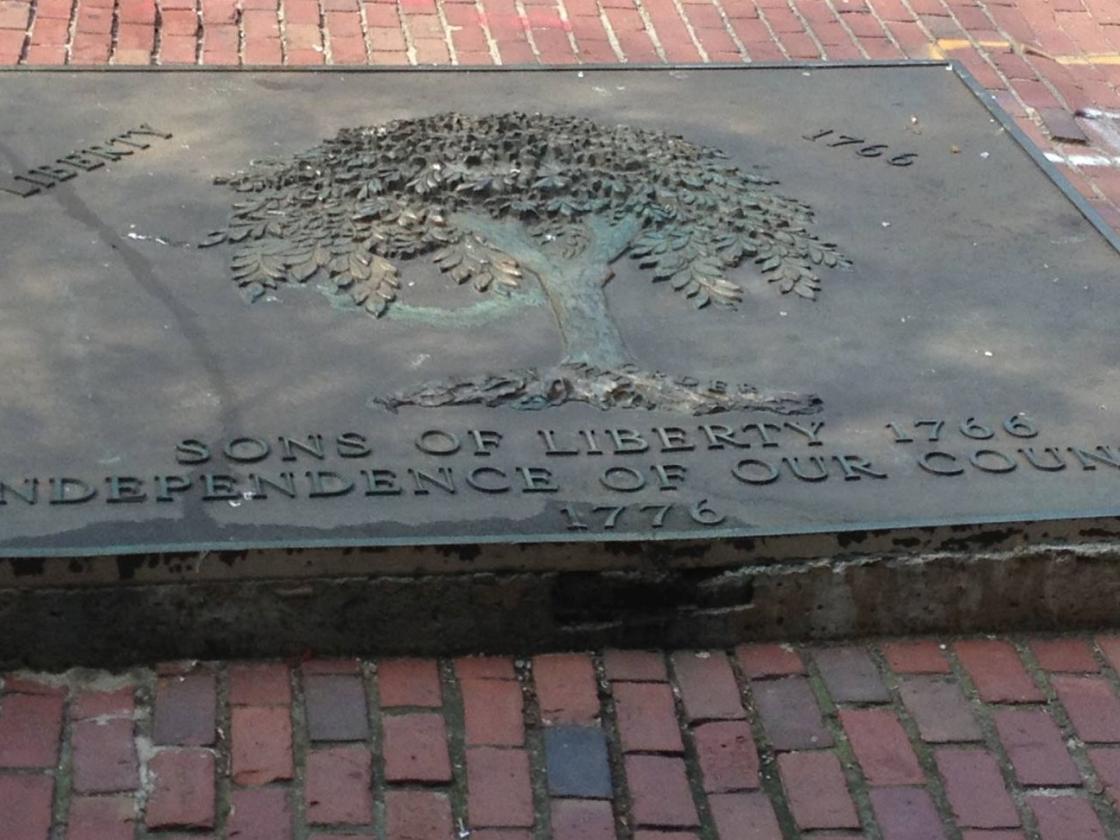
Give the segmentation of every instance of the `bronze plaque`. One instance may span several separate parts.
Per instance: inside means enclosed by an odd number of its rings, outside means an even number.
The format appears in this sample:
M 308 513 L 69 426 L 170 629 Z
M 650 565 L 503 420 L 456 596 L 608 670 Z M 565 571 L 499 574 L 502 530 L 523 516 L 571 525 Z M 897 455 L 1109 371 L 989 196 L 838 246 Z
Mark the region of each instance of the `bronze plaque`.
M 0 140 L 0 553 L 18 556 L 256 548 L 745 536 L 1108 516 L 1120 511 L 1119 261 L 1114 237 L 972 83 L 946 64 L 520 71 L 7 72 L 0 75 L 4 112 Z

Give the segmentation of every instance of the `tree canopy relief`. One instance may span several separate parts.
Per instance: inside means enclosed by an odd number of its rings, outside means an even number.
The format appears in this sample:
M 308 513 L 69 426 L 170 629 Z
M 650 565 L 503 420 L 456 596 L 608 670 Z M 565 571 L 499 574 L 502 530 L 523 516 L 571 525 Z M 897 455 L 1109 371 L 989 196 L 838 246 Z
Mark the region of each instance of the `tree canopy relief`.
M 627 254 L 657 283 L 699 309 L 735 308 L 744 299 L 741 286 L 727 277 L 728 270 L 749 263 L 782 292 L 813 299 L 821 288 L 820 270 L 849 264 L 836 247 L 811 233 L 812 208 L 771 190 L 778 182 L 741 171 L 723 152 L 663 132 L 600 124 L 580 117 L 517 113 L 478 116 L 450 113 L 343 130 L 335 137 L 289 159 L 254 162 L 246 172 L 215 179 L 239 193 L 225 229 L 211 234 L 203 245 L 229 244 L 232 276 L 251 301 L 279 285 L 325 281 L 327 293 L 345 296 L 375 319 L 388 313 L 401 295 L 400 270 L 410 259 L 428 257 L 456 284 L 470 283 L 481 295 L 510 295 L 530 283 L 539 285 L 556 320 L 564 354 L 553 367 L 504 370 L 427 383 L 377 399 L 388 408 L 476 403 L 533 410 L 576 400 L 604 409 L 648 408 L 698 415 L 745 408 L 797 414 L 816 410 L 820 400 L 810 395 L 767 392 L 748 385 L 700 384 L 700 377 L 645 370 L 632 356 L 608 308 L 604 287 L 613 277 L 612 263 Z

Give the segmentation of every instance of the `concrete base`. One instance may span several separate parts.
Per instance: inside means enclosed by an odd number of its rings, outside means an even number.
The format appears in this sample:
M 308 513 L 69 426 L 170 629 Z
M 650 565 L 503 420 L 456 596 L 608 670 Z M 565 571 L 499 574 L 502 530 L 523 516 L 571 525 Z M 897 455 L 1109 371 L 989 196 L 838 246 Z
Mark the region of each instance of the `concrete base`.
M 326 552 L 6 561 L 0 583 L 0 665 L 48 668 L 78 665 L 119 666 L 152 660 L 345 654 L 446 654 L 472 651 L 515 652 L 612 646 L 727 646 L 746 639 L 808 640 L 870 635 L 1086 628 L 1120 624 L 1120 525 L 1107 521 L 820 536 L 705 544 L 658 543 L 397 549 L 374 552 Z

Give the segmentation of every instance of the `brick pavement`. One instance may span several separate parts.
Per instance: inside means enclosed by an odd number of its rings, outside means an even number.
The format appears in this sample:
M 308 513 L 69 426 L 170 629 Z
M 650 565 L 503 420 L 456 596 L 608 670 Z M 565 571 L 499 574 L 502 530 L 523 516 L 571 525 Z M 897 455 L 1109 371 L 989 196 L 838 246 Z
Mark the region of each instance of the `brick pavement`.
M 174 65 L 447 65 L 705 62 L 954 58 L 966 65 L 1114 226 L 1120 227 L 1120 2 L 1116 0 L 0 0 L 0 65 Z
M 1084 840 L 1120 837 L 1120 637 L 885 641 L 826 648 L 750 645 L 732 651 L 606 652 L 511 659 L 336 661 L 175 664 L 121 674 L 6 675 L 0 695 L 0 839 L 5 840 L 213 840 L 319 840 L 342 836 L 383 840 L 599 840 L 762 840 L 766 838 L 921 840 Z M 0 0 L 0 65 L 547 64 L 953 58 L 963 62 L 1105 217 L 1120 228 L 1120 130 L 1120 56 L 1120 0 Z
M 732 650 L 550 654 L 529 658 L 314 660 L 295 662 L 172 663 L 123 673 L 7 674 L 0 692 L 0 836 L 7 840 L 326 840 L 328 836 L 388 840 L 774 840 L 781 838 L 924 840 L 1089 840 L 1120 835 L 1120 635 L 875 641 L 832 646 L 744 645 Z

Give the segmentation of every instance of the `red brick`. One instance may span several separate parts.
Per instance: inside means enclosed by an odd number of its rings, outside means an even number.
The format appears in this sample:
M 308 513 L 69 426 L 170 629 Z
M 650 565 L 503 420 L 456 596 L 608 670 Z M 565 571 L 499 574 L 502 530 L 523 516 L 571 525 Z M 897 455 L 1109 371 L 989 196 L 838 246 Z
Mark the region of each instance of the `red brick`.
M 918 785 L 924 781 L 924 775 L 907 737 L 894 711 L 885 709 L 844 709 L 839 711 L 839 716 L 864 775 L 870 785 Z
M 543 722 L 549 724 L 593 725 L 599 721 L 599 705 L 597 679 L 591 657 L 585 654 L 551 654 L 534 657 L 533 662 L 533 678 Z
M 1008 830 L 965 830 L 962 835 L 962 840 L 1027 840 L 1025 835 L 1021 832 Z
M 49 45 L 66 44 L 69 39 L 69 21 L 64 19 L 37 18 L 32 32 L 31 43 Z
M 4 815 L 5 840 L 47 840 L 50 832 L 52 813 L 53 779 L 45 775 L 12 775 L 0 774 L 0 815 Z
M 607 677 L 613 681 L 664 681 L 668 679 L 664 656 L 659 652 L 649 651 L 608 649 L 604 654 L 604 664 Z
M 67 60 L 67 51 L 65 46 L 48 46 L 31 44 L 26 50 L 26 64 L 31 65 L 58 65 L 65 64 Z
M 638 830 L 634 835 L 634 840 L 700 840 L 700 835 L 692 832 L 680 831 Z M 472 840 L 483 840 L 483 838 L 477 837 L 472 837 Z M 506 838 L 499 838 L 495 837 L 491 840 L 506 840 Z M 514 840 L 512 837 L 508 840 Z
M 755 789 L 759 787 L 759 757 L 749 726 L 743 721 L 716 721 L 702 724 L 694 729 L 693 736 L 702 773 L 704 791 L 711 794 Z
M 528 754 L 523 750 L 499 749 L 491 747 L 471 747 L 467 751 L 468 821 L 472 828 L 511 827 L 532 827 L 534 823 L 532 791 L 530 780 Z
M 683 744 L 675 711 L 673 694 L 669 685 L 662 683 L 616 683 L 613 688 L 618 728 L 623 749 L 627 752 L 643 751 L 658 752 L 683 752 Z
M 78 796 L 71 799 L 66 836 L 66 840 L 133 840 L 135 834 L 136 802 L 131 796 L 110 796 L 84 797 Z
M 683 759 L 669 756 L 629 755 L 625 759 L 626 779 L 631 798 L 633 824 L 644 827 L 693 827 L 699 824 L 698 817 L 687 777 Z
M 125 719 L 113 719 L 108 721 L 88 720 L 76 722 L 72 731 L 73 759 L 73 788 L 80 793 L 107 793 L 133 790 L 139 786 L 138 765 L 134 742 L 133 721 Z
M 57 764 L 64 698 L 59 696 L 19 694 L 7 694 L 0 697 L 0 767 L 11 768 L 44 768 L 53 767 Z
M 261 40 L 248 41 L 245 45 L 244 54 L 244 61 L 246 65 L 263 64 L 280 64 L 283 55 L 283 51 L 278 38 L 265 38 Z
M 230 703 L 234 705 L 255 706 L 287 706 L 291 704 L 290 670 L 287 665 L 280 663 L 244 663 L 231 665 L 229 669 L 230 691 Z
M 915 676 L 903 680 L 898 689 L 905 706 L 917 725 L 922 739 L 927 742 L 936 743 L 974 741 L 982 740 L 982 734 L 966 699 L 955 681 L 932 676 Z
M 154 25 L 156 21 L 156 5 L 154 0 L 120 0 L 117 7 L 118 23 L 133 23 Z
M 199 27 L 199 22 L 197 14 L 194 10 L 166 10 L 161 12 L 161 35 L 196 35 Z M 252 674 L 258 672 L 271 672 L 282 668 L 286 673 L 286 667 L 277 665 L 264 664 L 262 665 L 235 665 L 230 667 L 231 682 L 234 678 L 234 674 Z
M 1025 798 L 1037 821 L 1040 840 L 1103 840 L 1106 836 L 1097 816 L 1088 800 L 1075 796 L 1032 795 Z
M 1083 677 L 1061 675 L 1052 677 L 1052 684 L 1067 712 L 1076 732 L 1082 740 L 1092 743 L 1109 743 L 1120 742 L 1120 702 L 1107 681 L 1100 677 Z
M 778 756 L 779 771 L 796 825 L 801 829 L 828 828 L 860 828 L 860 823 L 839 762 L 834 753 L 822 751 L 786 753 Z
M 73 10 L 73 5 L 72 0 L 40 0 L 36 3 L 35 16 L 36 20 L 47 18 L 69 20 Z
M 153 740 L 159 745 L 208 746 L 214 744 L 216 725 L 216 692 L 214 676 L 208 673 L 198 673 L 182 676 L 163 677 L 158 680 L 154 704 Z
M 292 814 L 288 790 L 280 787 L 269 787 L 243 790 L 235 789 L 232 793 L 231 801 L 232 805 L 227 823 L 229 840 L 292 840 Z
M 867 650 L 859 647 L 822 648 L 813 652 L 813 658 L 819 668 L 828 690 L 833 699 L 839 702 L 888 702 L 889 694 L 880 677 L 878 671 Z
M 797 653 L 790 645 L 770 644 L 754 644 L 735 647 L 735 656 L 748 679 L 756 680 L 768 676 L 792 676 L 805 673 L 805 666 L 801 659 L 801 654 Z
M 466 744 L 471 745 L 491 745 L 518 746 L 524 743 L 524 726 L 522 718 L 523 700 L 519 682 L 501 679 L 466 679 L 461 682 L 464 709 Z
M 734 838 L 734 840 L 781 840 L 782 834 L 770 801 L 764 793 L 730 793 L 710 796 L 708 803 L 715 826 L 720 838 Z M 672 840 L 673 835 L 652 835 L 664 840 Z M 640 832 L 634 840 L 639 840 L 642 836 Z M 681 835 L 682 840 L 693 835 Z
M 551 810 L 551 827 L 553 840 L 615 840 L 615 831 L 613 811 L 610 802 L 599 800 L 561 799 L 552 801 Z
M 238 50 L 204 48 L 201 55 L 198 63 L 202 65 L 211 66 L 234 66 L 240 64 L 240 58 Z
M 939 772 L 944 782 L 945 791 L 957 822 L 963 827 L 976 828 L 1017 828 L 1020 823 L 1016 810 L 1006 790 L 996 759 L 984 750 L 970 749 L 943 748 L 934 753 Z
M 117 36 L 117 47 L 119 51 L 138 50 L 145 50 L 150 53 L 154 46 L 155 40 L 155 30 L 153 25 L 120 23 L 118 27 Z
M 960 660 L 976 687 L 982 700 L 995 703 L 1002 702 L 1016 703 L 1029 702 L 1041 702 L 1044 697 L 1025 669 L 1015 648 L 1006 641 L 992 640 L 970 640 L 956 643 L 954 648 Z
M 1120 671 L 1120 636 L 1097 636 L 1096 642 L 1101 652 L 1114 670 Z
M 88 691 L 79 693 L 73 702 L 71 708 L 71 719 L 78 720 L 99 717 L 131 717 L 135 711 L 134 688 L 126 687 L 117 690 L 109 691 Z
M 360 659 L 351 657 L 341 658 L 313 658 L 302 661 L 299 666 L 304 675 L 360 675 L 362 671 Z M 272 7 L 276 7 L 273 2 Z
M 182 828 L 213 828 L 215 821 L 215 762 L 213 753 L 203 749 L 169 749 L 158 752 L 147 765 L 153 781 L 152 788 L 147 804 L 145 819 L 146 826 L 151 829 Z
M 304 796 L 308 824 L 335 824 L 358 825 L 370 823 L 372 819 L 371 754 L 367 749 L 359 747 L 338 747 L 312 750 L 308 755 Z
M 304 679 L 304 690 L 308 724 L 308 734 L 313 741 L 353 741 L 366 739 L 369 734 L 369 722 L 365 688 L 360 677 L 348 675 L 311 675 Z
M 921 788 L 898 787 L 894 788 L 876 788 L 870 792 L 871 803 L 882 832 L 883 840 L 945 840 L 946 836 L 934 803 L 928 792 Z
M 447 734 L 443 716 L 432 713 L 387 716 L 383 719 L 385 768 L 386 779 L 390 782 L 449 783 L 452 778 L 451 764 L 447 747 Z
M 1120 806 L 1120 748 L 1111 747 L 1093 748 L 1087 751 L 1090 760 L 1105 790 L 1115 805 Z
M 672 657 L 676 680 L 680 690 L 686 718 L 690 721 L 739 719 L 745 716 L 740 697 L 740 692 L 726 655 L 719 651 L 708 653 L 675 652 Z
M 292 734 L 290 712 L 287 706 L 263 707 L 238 706 L 233 708 L 231 716 L 232 742 L 232 771 L 234 783 L 241 785 L 261 785 L 274 781 L 291 779 L 293 771 L 292 748 Z
M 431 791 L 409 790 L 390 790 L 385 794 L 387 840 L 453 840 L 457 835 L 453 829 L 450 801 L 445 794 Z
M 192 64 L 196 61 L 197 53 L 197 45 L 194 37 L 176 36 L 166 36 L 161 39 L 159 55 L 161 63 L 170 64 Z
M 112 9 L 97 8 L 81 5 L 77 14 L 75 26 L 75 32 L 93 34 L 108 35 L 111 31 L 113 23 Z
M 762 721 L 767 738 L 775 750 L 813 749 L 830 747 L 833 742 L 832 736 L 824 725 L 818 705 L 808 680 L 803 677 L 787 677 L 775 680 L 757 681 L 751 684 L 756 709 Z
M 1046 712 L 1041 709 L 995 709 L 994 716 L 997 731 L 1021 784 L 1039 786 L 1077 785 L 1081 783 L 1080 775 L 1069 755 L 1058 727 Z
M 495 61 L 489 52 L 458 51 L 457 54 L 458 63 L 462 65 L 494 65 Z
M 948 674 L 951 670 L 940 643 L 930 640 L 923 641 L 895 642 L 882 645 L 882 651 L 891 669 L 899 674 Z
M 0 28 L 24 30 L 28 27 L 30 20 L 30 4 L 7 2 L 0 2 Z
M 442 693 L 437 660 L 432 659 L 386 659 L 378 663 L 378 684 L 381 706 L 386 707 L 414 706 L 435 708 L 442 705 Z

